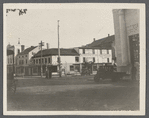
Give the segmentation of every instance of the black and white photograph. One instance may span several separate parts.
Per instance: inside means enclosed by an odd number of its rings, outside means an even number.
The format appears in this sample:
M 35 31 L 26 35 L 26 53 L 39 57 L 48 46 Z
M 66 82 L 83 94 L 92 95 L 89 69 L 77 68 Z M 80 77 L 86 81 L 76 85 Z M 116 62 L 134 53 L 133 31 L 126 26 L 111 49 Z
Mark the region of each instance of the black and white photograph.
M 121 3 L 55 3 L 25 3 L 5 3 L 3 6 L 3 84 L 3 111 L 4 115 L 145 115 L 146 72 L 146 49 L 145 4 Z

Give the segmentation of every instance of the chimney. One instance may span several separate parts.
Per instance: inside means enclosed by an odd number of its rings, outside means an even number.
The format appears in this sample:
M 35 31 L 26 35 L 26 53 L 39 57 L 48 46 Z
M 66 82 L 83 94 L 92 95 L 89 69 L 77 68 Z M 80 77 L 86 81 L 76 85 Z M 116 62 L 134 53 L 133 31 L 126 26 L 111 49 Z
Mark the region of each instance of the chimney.
M 47 43 L 47 49 L 49 49 L 49 43 Z
M 93 41 L 95 41 L 95 38 L 93 38 Z
M 111 34 L 108 34 L 108 38 L 110 35 Z
M 25 48 L 25 45 L 21 45 L 21 52 L 23 52 Z

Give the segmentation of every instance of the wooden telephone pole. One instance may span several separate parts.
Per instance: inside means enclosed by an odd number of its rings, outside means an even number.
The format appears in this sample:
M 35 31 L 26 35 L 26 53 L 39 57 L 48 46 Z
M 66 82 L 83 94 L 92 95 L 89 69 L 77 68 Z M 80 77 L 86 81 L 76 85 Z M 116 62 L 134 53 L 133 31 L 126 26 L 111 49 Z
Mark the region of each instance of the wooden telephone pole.
M 40 60 L 41 68 L 41 79 L 42 77 L 43 72 L 42 69 L 43 71 L 42 66 L 42 46 L 44 46 L 44 42 L 41 41 L 41 43 L 39 43 L 39 45 L 41 48 L 41 56 Z
M 59 23 L 59 19 L 58 22 L 58 59 L 59 71 L 59 77 L 61 77 L 61 66 L 60 63 L 61 65 L 60 54 L 60 48 L 59 35 L 59 26 L 60 28 Z

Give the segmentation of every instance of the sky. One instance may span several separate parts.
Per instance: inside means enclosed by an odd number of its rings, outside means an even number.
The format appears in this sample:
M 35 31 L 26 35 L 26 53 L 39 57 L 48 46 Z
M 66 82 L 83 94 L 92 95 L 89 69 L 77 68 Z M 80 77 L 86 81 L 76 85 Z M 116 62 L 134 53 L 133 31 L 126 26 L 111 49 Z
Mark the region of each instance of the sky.
M 19 16 L 19 12 L 18 11 L 14 12 L 11 12 L 7 13 L 7 15 L 5 25 L 5 32 L 6 36 L 7 44 L 9 43 L 12 45 L 16 45 L 19 39 L 20 39 L 20 41 L 21 45 L 25 45 L 25 49 L 26 48 L 30 46 L 37 46 L 42 40 L 45 44 L 44 48 L 46 48 L 46 43 L 49 43 L 49 47 L 52 48 L 57 48 L 58 46 L 58 34 L 57 25 L 58 25 L 57 21 L 60 20 L 59 25 L 60 25 L 59 30 L 60 47 L 63 48 L 67 48 L 78 47 L 93 42 L 93 38 L 98 39 L 100 39 L 108 36 L 108 34 L 113 35 L 114 33 L 114 27 L 112 9 L 59 9 L 32 9 L 28 8 L 26 14 L 24 14 Z

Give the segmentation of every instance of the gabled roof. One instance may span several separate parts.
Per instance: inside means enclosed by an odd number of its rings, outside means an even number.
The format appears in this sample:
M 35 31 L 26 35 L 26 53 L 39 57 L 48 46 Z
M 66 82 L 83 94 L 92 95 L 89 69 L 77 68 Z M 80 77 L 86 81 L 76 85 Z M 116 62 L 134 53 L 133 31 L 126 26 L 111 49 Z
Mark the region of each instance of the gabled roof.
M 60 51 L 60 55 L 65 56 L 76 56 L 80 54 L 74 49 L 65 49 L 61 48 Z M 58 55 L 58 48 L 50 48 L 52 49 L 48 49 L 42 50 L 42 56 L 42 57 L 47 56 Z M 38 57 L 40 57 L 41 55 L 41 51 L 40 51 L 34 55 L 33 58 Z
M 13 55 L 14 52 L 11 50 L 7 50 L 7 57 L 9 55 Z
M 32 46 L 26 49 L 22 52 L 17 55 L 22 55 L 27 54 L 31 51 L 37 47 L 38 46 Z
M 111 35 L 113 36 L 109 36 L 102 39 L 97 40 L 91 43 L 81 47 L 78 48 L 82 49 L 111 49 L 112 47 L 111 48 L 111 44 L 115 39 L 115 35 Z

